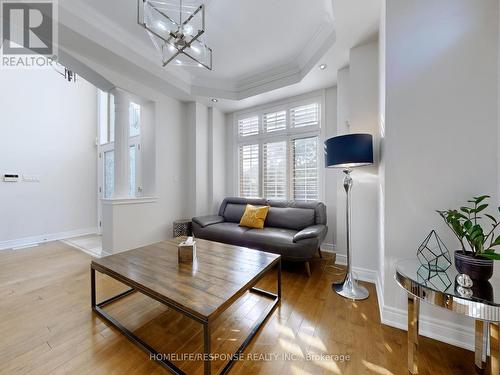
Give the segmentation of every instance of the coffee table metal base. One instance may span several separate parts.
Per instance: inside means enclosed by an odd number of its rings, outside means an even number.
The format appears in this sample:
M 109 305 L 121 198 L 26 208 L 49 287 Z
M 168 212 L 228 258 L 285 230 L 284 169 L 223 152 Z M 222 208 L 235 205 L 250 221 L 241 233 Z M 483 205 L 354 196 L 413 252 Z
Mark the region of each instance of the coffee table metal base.
M 91 305 L 92 309 L 95 313 L 117 329 L 132 342 L 152 357 L 164 367 L 174 374 L 186 374 L 174 364 L 166 359 L 156 350 L 124 326 L 116 319 L 106 312 L 103 308 L 107 305 L 138 291 L 154 299 L 154 296 L 149 295 L 132 287 L 131 289 L 98 303 L 96 301 L 96 279 L 95 275 L 96 269 L 91 266 Z M 249 334 L 219 374 L 228 374 L 235 361 L 245 349 L 281 300 L 281 259 L 277 265 L 277 277 L 278 289 L 277 294 L 251 286 L 248 291 L 270 298 L 273 302 L 262 313 L 257 321 L 252 328 Z M 204 375 L 211 375 L 211 364 L 210 360 L 211 352 L 211 329 L 212 321 L 206 320 L 178 308 L 177 306 L 168 304 L 163 301 L 158 301 L 169 307 L 180 312 L 203 325 L 204 355 Z M 98 270 L 106 275 L 116 279 L 122 283 L 126 284 L 123 280 L 119 280 L 112 275 Z

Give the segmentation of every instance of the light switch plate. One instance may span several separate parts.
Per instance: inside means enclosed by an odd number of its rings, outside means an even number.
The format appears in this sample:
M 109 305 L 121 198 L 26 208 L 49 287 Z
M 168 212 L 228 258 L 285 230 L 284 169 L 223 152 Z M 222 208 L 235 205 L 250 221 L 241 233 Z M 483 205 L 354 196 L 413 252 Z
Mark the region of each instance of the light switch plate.
M 19 178 L 19 175 L 17 174 L 4 174 L 3 178 L 4 182 L 18 182 Z

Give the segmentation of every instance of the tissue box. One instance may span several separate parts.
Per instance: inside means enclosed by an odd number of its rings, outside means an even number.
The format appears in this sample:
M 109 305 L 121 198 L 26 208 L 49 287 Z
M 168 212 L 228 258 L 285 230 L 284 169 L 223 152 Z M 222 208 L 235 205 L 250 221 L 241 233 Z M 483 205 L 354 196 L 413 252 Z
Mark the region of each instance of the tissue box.
M 182 242 L 178 245 L 178 262 L 181 263 L 193 263 L 196 258 L 196 241 L 190 242 L 192 243 L 188 243 L 186 241 Z

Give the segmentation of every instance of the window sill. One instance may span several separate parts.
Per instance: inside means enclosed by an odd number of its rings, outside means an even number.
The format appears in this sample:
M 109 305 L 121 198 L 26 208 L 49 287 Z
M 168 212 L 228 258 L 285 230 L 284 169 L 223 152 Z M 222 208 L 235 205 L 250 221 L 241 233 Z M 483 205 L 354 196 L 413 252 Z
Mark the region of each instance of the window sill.
M 134 198 L 102 198 L 101 201 L 103 205 L 120 205 L 141 204 L 145 204 L 154 203 L 159 200 L 158 199 L 157 197 L 138 197 Z

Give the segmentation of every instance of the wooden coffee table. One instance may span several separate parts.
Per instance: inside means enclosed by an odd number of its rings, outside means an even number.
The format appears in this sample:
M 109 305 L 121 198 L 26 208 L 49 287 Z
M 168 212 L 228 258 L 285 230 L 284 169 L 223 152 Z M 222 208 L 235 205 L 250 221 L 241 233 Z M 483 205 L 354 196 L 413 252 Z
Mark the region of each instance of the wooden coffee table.
M 247 291 L 270 298 L 271 303 L 262 313 L 246 338 L 220 373 L 224 374 L 228 372 L 237 358 L 243 351 L 281 300 L 281 257 L 278 255 L 220 243 L 197 239 L 197 262 L 193 265 L 179 264 L 177 257 L 177 244 L 183 240 L 179 238 L 105 257 L 91 261 L 91 303 L 93 311 L 116 328 L 135 344 L 158 360 L 162 365 L 175 374 L 184 374 L 184 372 L 125 327 L 116 319 L 103 310 L 104 307 L 134 292 L 140 292 L 202 324 L 204 341 L 204 374 L 211 374 L 211 327 L 215 319 Z M 105 274 L 130 287 L 127 291 L 101 302 L 96 303 L 96 284 L 95 271 Z M 277 294 L 254 287 L 263 276 L 275 268 L 277 273 Z

